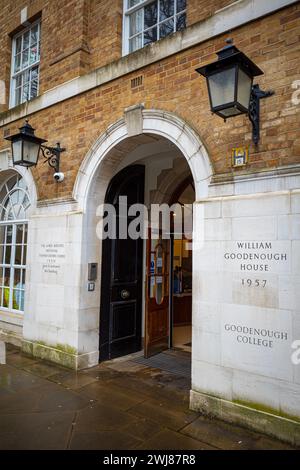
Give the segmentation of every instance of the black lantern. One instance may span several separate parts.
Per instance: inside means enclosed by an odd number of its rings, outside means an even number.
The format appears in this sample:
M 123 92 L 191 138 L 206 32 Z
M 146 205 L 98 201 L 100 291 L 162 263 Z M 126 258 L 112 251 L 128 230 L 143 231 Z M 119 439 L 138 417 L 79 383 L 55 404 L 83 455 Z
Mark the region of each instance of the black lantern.
M 40 153 L 42 153 L 45 160 L 55 171 L 55 175 L 63 175 L 59 172 L 60 162 L 60 155 L 65 149 L 60 147 L 60 143 L 57 143 L 56 147 L 50 147 L 43 145 L 47 140 L 35 136 L 34 130 L 27 119 L 25 123 L 20 129 L 19 133 L 7 137 L 4 139 L 11 141 L 13 164 L 26 167 L 28 168 L 37 165 Z M 58 181 L 62 181 L 61 176 L 54 177 Z
M 47 140 L 36 137 L 34 133 L 34 130 L 27 120 L 24 125 L 20 128 L 20 132 L 11 136 L 5 138 L 11 141 L 12 152 L 13 164 L 26 167 L 36 166 L 38 159 L 40 150 L 42 143 L 47 142 Z
M 210 101 L 211 111 L 226 120 L 228 118 L 243 114 L 248 114 L 250 119 L 253 124 L 253 141 L 258 144 L 259 136 L 259 99 L 273 94 L 273 92 L 264 92 L 256 85 L 253 86 L 253 78 L 263 74 L 262 70 L 255 64 L 228 39 L 226 46 L 222 50 L 217 53 L 218 60 L 195 70 L 207 79 L 207 83 Z

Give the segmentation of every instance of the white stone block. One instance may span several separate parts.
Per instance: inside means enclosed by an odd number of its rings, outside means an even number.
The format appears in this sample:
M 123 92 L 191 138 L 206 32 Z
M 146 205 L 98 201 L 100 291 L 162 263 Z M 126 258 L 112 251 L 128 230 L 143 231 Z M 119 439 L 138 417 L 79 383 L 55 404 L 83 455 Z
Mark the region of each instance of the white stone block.
M 255 240 L 259 241 L 266 240 L 277 240 L 277 218 L 274 216 L 266 216 L 264 217 L 241 217 L 232 219 L 232 238 L 236 240 Z
M 291 212 L 294 214 L 300 214 L 300 193 L 298 192 L 296 193 L 292 193 L 291 196 Z
M 267 406 L 276 410 L 280 410 L 280 394 L 278 382 L 274 379 L 269 378 L 256 375 L 251 373 L 233 370 L 233 383 L 232 387 L 233 393 L 233 399 L 239 401 L 244 402 L 249 404 L 253 403 Z
M 260 216 L 282 214 L 288 214 L 290 210 L 290 202 L 289 195 L 281 195 L 279 196 L 264 196 L 258 197 L 256 196 L 223 200 L 222 205 L 222 213 L 223 217 L 235 217 Z
M 223 304 L 222 310 L 221 331 L 222 355 L 222 365 L 238 370 L 242 370 L 264 376 L 285 380 L 292 381 L 293 377 L 293 368 L 290 358 L 291 352 L 290 350 L 292 338 L 292 316 L 290 311 L 287 311 L 238 305 L 227 305 Z
M 211 333 L 219 334 L 220 332 L 221 304 L 213 302 L 206 302 L 202 301 L 201 296 L 197 295 L 197 292 L 193 294 L 193 317 L 192 322 L 194 327 L 199 330 Z
M 217 397 L 221 397 L 228 400 L 232 400 L 232 382 L 233 370 L 197 360 L 193 358 L 192 363 L 192 389 L 198 391 L 205 393 L 211 394 Z
M 221 357 L 221 343 L 219 334 L 205 332 L 193 326 L 192 346 L 193 344 L 193 358 L 201 361 L 217 365 L 220 365 Z
M 205 219 L 204 225 L 205 240 L 230 240 L 232 231 L 231 223 L 231 219 L 227 218 L 228 219 L 223 219 Z

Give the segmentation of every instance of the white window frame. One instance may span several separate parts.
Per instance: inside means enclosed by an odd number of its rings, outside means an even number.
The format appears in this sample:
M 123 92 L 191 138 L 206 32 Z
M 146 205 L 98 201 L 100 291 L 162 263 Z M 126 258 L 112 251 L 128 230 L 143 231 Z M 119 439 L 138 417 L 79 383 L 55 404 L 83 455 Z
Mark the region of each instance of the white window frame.
M 123 27 L 122 50 L 122 55 L 124 56 L 130 53 L 129 49 L 130 25 L 129 16 L 133 13 L 142 8 L 143 14 L 143 25 L 144 23 L 144 7 L 150 4 L 155 0 L 143 0 L 139 3 L 130 8 L 127 8 L 128 0 L 123 0 Z M 157 28 L 157 38 L 156 43 L 159 39 L 159 26 L 170 19 L 187 12 L 187 9 L 180 11 L 177 15 L 176 8 L 176 0 L 175 1 L 175 11 L 174 15 L 167 19 L 161 22 L 156 22 Z M 143 32 L 142 35 L 143 44 L 141 48 L 137 49 L 138 51 L 144 47 L 144 43 Z M 174 32 L 176 32 L 176 22 L 174 22 Z M 159 4 L 160 0 L 158 0 L 158 12 L 159 10 Z M 146 29 L 142 32 L 147 31 Z
M 15 309 L 13 308 L 14 292 L 14 283 L 15 271 L 17 268 L 21 272 L 25 272 L 25 277 L 24 288 L 19 290 L 22 291 L 25 300 L 26 286 L 26 272 L 27 264 L 22 264 L 18 265 L 15 263 L 16 245 L 17 236 L 16 233 L 18 225 L 24 225 L 23 231 L 22 242 L 20 245 L 22 248 L 21 260 L 24 260 L 24 250 L 26 250 L 26 261 L 27 259 L 28 235 L 28 218 L 19 219 L 15 218 L 10 220 L 11 219 L 0 220 L 0 227 L 12 226 L 12 232 L 11 247 L 10 260 L 9 264 L 5 263 L 5 259 L 0 259 L 0 270 L 10 269 L 9 292 L 9 307 L 2 306 L 4 294 L 3 286 L 1 285 L 0 311 L 20 315 L 18 316 L 23 316 L 25 310 Z M 4 207 L 3 202 L 10 198 L 12 193 L 17 190 L 23 192 L 27 197 L 28 203 L 24 209 L 27 213 L 23 214 L 27 217 L 31 206 L 31 202 L 28 187 L 21 187 L 18 190 L 20 178 L 24 180 L 21 175 L 17 175 L 17 188 L 13 187 L 10 191 L 7 185 L 8 181 L 15 175 L 11 175 L 2 185 L 1 189 L 6 185 L 6 194 L 3 200 L 0 201 L 0 210 L 2 216 Z M 27 240 L 25 245 L 24 241 L 25 225 L 27 228 Z M 0 239 L 0 245 L 6 246 L 2 239 Z M 1 254 L 3 257 L 3 252 Z
M 10 86 L 10 94 L 9 107 L 11 108 L 16 106 L 15 82 L 18 76 L 24 74 L 24 72 L 29 71 L 34 68 L 38 66 L 39 68 L 38 76 L 37 93 L 37 97 L 39 93 L 40 62 L 40 52 L 41 30 L 41 18 L 32 23 L 27 27 L 12 37 L 12 43 L 11 69 Z M 16 47 L 17 39 L 25 34 L 32 29 L 32 28 L 38 25 L 38 38 L 37 45 L 38 51 L 37 55 L 38 59 L 33 63 L 25 67 L 20 69 L 18 72 L 14 73 L 14 64 L 16 53 Z M 20 103 L 17 104 L 21 104 L 25 102 L 25 100 Z M 30 42 L 29 44 L 29 51 L 30 49 Z M 23 39 L 22 42 L 23 45 Z

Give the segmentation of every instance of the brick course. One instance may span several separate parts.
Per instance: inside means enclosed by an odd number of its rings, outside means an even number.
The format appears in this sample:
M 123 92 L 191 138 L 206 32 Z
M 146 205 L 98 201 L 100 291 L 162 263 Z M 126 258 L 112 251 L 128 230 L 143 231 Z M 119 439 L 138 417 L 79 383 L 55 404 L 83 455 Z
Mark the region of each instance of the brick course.
M 250 145 L 250 162 L 246 171 L 252 172 L 300 162 L 300 105 L 292 104 L 293 81 L 300 79 L 300 3 L 230 32 L 235 44 L 262 68 L 265 74 L 257 80 L 263 89 L 274 89 L 275 95 L 261 102 L 261 140 L 257 149 L 253 146 L 251 138 L 251 124 L 246 116 L 235 118 L 224 123 L 220 118 L 210 114 L 207 90 L 205 80 L 195 72 L 196 68 L 215 59 L 215 53 L 222 47 L 228 35 L 223 35 L 203 43 L 61 103 L 30 116 L 30 123 L 37 128 L 37 134 L 48 139 L 51 144 L 59 140 L 68 150 L 62 156 L 61 170 L 65 173 L 65 181 L 58 185 L 53 182 L 52 174 L 46 165 L 39 165 L 33 171 L 40 200 L 71 195 L 78 169 L 89 148 L 106 128 L 123 116 L 124 108 L 143 102 L 146 108 L 161 109 L 175 113 L 196 130 L 207 149 L 216 173 L 220 174 L 245 171 L 231 168 L 230 163 L 231 150 L 233 146 Z M 100 27 L 97 35 L 97 15 L 102 16 L 106 2 L 93 0 L 89 2 L 83 1 L 67 1 L 62 8 L 62 16 L 53 31 L 57 15 L 56 2 L 43 2 L 33 0 L 30 4 L 30 11 L 33 15 L 43 7 L 41 78 L 41 89 L 45 90 L 105 63 L 119 58 L 121 54 L 121 2 L 109 2 L 114 6 L 107 10 L 104 30 Z M 19 20 L 16 14 L 13 20 L 12 15 L 27 3 L 16 0 L 13 7 L 5 0 L 0 19 L 4 32 L 1 36 L 0 79 L 9 75 L 9 55 L 3 44 L 7 43 L 7 33 L 15 28 Z M 22 119 L 0 129 L 0 150 L 7 147 L 8 143 L 2 139 L 4 131 L 12 133 L 22 124 Z M 214 5 L 215 10 L 230 2 L 192 2 L 190 8 L 199 3 L 199 11 L 202 15 L 201 4 Z M 131 89 L 131 79 L 143 75 L 143 85 Z M 63 59 L 64 55 L 81 45 L 82 49 Z M 92 17 L 82 15 L 85 10 L 88 2 Z M 68 16 L 67 11 L 74 13 L 69 21 L 63 22 Z M 115 5 L 118 15 L 112 14 Z M 5 12 L 11 19 L 7 21 Z M 84 50 L 87 44 L 89 53 Z

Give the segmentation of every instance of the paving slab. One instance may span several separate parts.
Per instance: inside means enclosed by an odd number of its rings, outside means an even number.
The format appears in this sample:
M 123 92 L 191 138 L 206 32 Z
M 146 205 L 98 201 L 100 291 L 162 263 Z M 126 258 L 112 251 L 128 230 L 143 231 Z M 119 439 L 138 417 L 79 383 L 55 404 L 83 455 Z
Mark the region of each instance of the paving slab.
M 167 428 L 174 430 L 180 430 L 188 424 L 195 420 L 199 415 L 196 413 L 187 409 L 184 411 L 176 409 L 172 406 L 168 406 L 165 402 L 163 402 L 156 400 L 152 399 L 135 406 L 129 410 L 132 415 L 139 416 L 143 416 L 151 419 L 151 417 L 155 416 L 155 420 L 161 425 Z
M 216 420 L 210 419 L 190 410 L 188 401 L 190 385 L 189 378 L 158 369 L 132 364 L 125 360 L 111 363 L 103 363 L 91 369 L 75 372 L 38 360 L 33 360 L 21 354 L 16 349 L 9 349 L 8 364 L 0 366 L 0 449 L 125 449 L 169 450 L 260 449 L 292 449 L 291 446 L 257 433 Z
M 151 438 L 145 441 L 139 448 L 145 450 L 217 450 L 213 447 L 189 437 L 173 431 L 169 429 L 165 429 Z
M 50 413 L 11 414 L 1 415 L 0 424 L 0 449 L 13 450 L 55 449 L 63 449 L 67 448 L 69 438 L 72 428 L 72 424 L 74 417 L 74 413 L 67 412 L 67 413 L 56 412 Z

